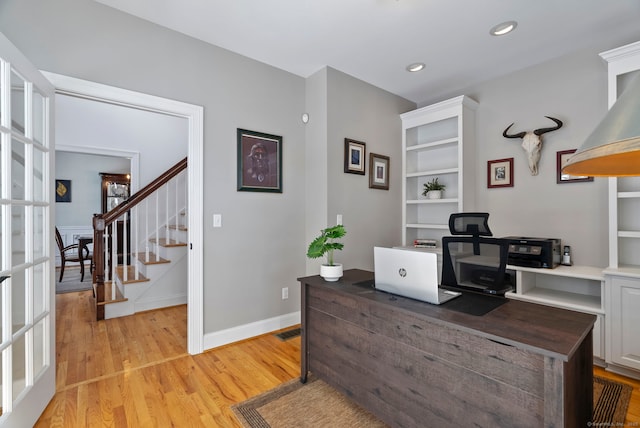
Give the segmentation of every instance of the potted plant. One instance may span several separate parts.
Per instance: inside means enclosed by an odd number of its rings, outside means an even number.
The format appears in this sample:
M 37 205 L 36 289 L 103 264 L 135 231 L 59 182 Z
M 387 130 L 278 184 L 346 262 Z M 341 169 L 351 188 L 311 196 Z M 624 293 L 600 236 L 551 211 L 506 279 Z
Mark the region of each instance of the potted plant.
M 423 196 L 427 196 L 430 199 L 440 199 L 442 196 L 442 192 L 446 189 L 446 185 L 439 182 L 437 177 L 424 184 L 424 188 L 422 194 Z
M 321 230 L 321 234 L 310 243 L 307 253 L 307 257 L 314 259 L 327 255 L 327 263 L 321 265 L 320 274 L 326 281 L 337 281 L 343 274 L 343 269 L 342 264 L 334 263 L 333 254 L 334 250 L 342 250 L 345 244 L 334 241 L 346 235 L 346 231 L 343 225 L 337 225 Z

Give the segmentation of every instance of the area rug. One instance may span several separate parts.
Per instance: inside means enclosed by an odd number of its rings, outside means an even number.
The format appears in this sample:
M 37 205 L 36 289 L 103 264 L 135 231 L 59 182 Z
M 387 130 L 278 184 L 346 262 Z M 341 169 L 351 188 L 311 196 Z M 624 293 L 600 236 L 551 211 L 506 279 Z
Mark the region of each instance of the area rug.
M 232 410 L 239 421 L 245 428 L 311 428 L 340 427 L 357 428 L 388 427 L 368 412 L 322 381 L 311 377 L 306 384 L 301 384 L 299 380 L 295 379 L 260 395 L 233 406 Z M 594 376 L 594 415 L 593 426 L 623 426 L 625 419 L 632 389 L 629 385 Z
M 85 272 L 84 281 L 80 281 L 80 277 L 81 277 L 79 268 L 76 269 L 72 268 L 65 268 L 65 270 L 62 282 L 58 282 L 59 276 L 59 269 L 56 269 L 56 294 L 60 294 L 64 293 L 91 290 L 92 288 L 92 275 L 86 268 Z
M 633 387 L 627 384 L 613 381 L 596 376 L 594 376 L 594 409 L 593 426 L 623 426 L 624 424 Z

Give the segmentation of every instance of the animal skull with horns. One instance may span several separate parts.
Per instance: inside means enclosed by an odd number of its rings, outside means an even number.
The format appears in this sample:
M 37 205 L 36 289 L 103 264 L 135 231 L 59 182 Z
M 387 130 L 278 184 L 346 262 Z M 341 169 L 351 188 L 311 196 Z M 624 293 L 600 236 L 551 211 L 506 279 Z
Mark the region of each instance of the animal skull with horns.
M 508 126 L 503 132 L 503 136 L 506 138 L 522 138 L 522 146 L 527 154 L 529 167 L 532 176 L 538 175 L 538 164 L 541 154 L 542 143 L 541 136 L 545 133 L 559 129 L 563 126 L 563 122 L 552 117 L 544 116 L 556 123 L 555 127 L 542 128 L 534 130 L 535 131 L 522 132 L 510 135 L 508 133 L 509 130 L 514 123 Z

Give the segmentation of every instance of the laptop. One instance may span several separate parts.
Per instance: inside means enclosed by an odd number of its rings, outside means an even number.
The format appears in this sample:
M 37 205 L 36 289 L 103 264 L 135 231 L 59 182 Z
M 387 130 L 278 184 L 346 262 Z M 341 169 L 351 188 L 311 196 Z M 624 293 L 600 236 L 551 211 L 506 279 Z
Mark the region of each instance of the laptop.
M 374 247 L 375 288 L 382 291 L 438 305 L 460 296 L 463 293 L 439 288 L 437 261 L 437 255 L 434 253 L 401 249 L 394 248 Z

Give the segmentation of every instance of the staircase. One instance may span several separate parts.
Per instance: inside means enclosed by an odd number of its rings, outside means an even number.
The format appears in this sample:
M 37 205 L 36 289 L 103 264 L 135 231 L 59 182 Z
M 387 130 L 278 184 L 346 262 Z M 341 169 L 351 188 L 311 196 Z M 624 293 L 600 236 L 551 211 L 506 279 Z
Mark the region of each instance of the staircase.
M 96 301 L 96 315 L 98 320 L 126 316 L 139 312 L 187 303 L 188 277 L 188 230 L 186 210 L 187 202 L 186 163 L 184 159 L 110 212 L 94 216 L 94 258 Z M 118 222 L 130 227 L 131 249 L 124 242 L 119 245 L 124 254 L 116 254 L 118 246 L 116 230 Z M 109 260 L 119 260 L 119 264 L 111 264 Z
M 114 279 L 110 283 L 111 294 L 105 292 L 104 311 L 104 318 L 108 319 L 130 315 L 139 312 L 187 303 L 187 279 L 188 275 L 187 240 L 187 227 L 182 225 L 177 228 L 173 224 L 170 228 L 170 237 L 168 241 L 164 238 L 160 238 L 159 242 L 154 238 L 149 239 L 149 243 L 156 248 L 157 254 L 151 251 L 148 258 L 145 252 L 138 253 L 129 266 L 118 265 Z

